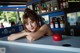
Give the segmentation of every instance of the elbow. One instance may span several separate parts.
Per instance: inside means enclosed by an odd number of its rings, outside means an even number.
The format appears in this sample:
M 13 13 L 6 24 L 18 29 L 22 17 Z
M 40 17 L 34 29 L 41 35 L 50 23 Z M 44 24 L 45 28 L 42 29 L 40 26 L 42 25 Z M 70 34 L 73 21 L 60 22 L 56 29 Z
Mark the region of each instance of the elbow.
M 30 41 L 35 41 L 37 39 L 33 36 L 26 36 L 26 38 Z

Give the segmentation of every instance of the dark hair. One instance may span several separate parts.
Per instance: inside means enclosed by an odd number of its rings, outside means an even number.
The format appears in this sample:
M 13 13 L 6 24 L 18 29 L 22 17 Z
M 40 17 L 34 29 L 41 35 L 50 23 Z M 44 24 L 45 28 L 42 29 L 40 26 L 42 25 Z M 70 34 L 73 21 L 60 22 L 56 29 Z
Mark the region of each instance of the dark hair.
M 23 19 L 24 25 L 24 29 L 26 29 L 28 31 L 25 26 L 26 23 L 27 25 L 27 18 L 30 18 L 31 20 L 36 22 L 39 27 L 39 19 L 41 22 L 41 17 L 34 11 L 28 8 L 26 8 L 24 12 Z
M 38 22 L 37 21 L 39 22 L 39 17 L 36 12 L 28 8 L 26 8 L 24 12 L 23 19 L 25 24 L 26 23 L 28 22 L 24 19 L 30 18 L 33 22 L 34 21 Z

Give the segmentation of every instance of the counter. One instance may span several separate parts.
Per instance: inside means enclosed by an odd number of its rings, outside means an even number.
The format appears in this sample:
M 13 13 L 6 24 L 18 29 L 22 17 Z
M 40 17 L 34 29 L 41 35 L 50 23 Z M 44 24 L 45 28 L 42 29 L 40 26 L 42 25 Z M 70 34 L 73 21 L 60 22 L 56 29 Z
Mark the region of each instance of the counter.
M 59 53 L 80 53 L 80 37 L 70 36 L 62 35 L 63 39 L 60 41 L 54 41 L 52 38 L 52 36 L 46 36 L 39 39 L 35 41 L 30 42 L 25 38 L 20 39 L 13 41 L 7 41 L 7 37 L 0 38 L 0 45 L 1 47 L 5 47 L 6 48 L 6 52 L 10 53 L 8 52 L 13 53 L 27 53 L 25 52 L 30 53 L 54 53 L 52 52 Z M 70 44 L 70 46 L 64 46 L 64 44 Z
M 15 26 L 3 28 L 0 28 L 0 39 L 2 37 L 9 36 L 11 34 L 20 32 L 24 30 L 23 25 L 17 25 Z

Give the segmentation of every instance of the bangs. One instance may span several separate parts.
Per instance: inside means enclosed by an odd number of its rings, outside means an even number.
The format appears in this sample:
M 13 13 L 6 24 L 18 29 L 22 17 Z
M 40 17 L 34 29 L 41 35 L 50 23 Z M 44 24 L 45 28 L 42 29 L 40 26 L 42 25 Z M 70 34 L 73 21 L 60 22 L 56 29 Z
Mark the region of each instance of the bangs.
M 28 17 L 23 19 L 24 20 L 24 24 L 28 24 L 28 18 L 30 18 L 32 22 L 36 21 L 38 20 L 36 20 L 32 17 Z
M 38 21 L 39 23 L 39 17 L 34 11 L 27 9 L 27 12 L 26 9 L 23 16 L 24 24 L 27 24 L 28 22 L 28 20 L 26 19 L 30 18 L 32 22 L 33 21 L 37 22 Z
M 28 19 L 24 19 L 23 18 L 24 24 L 28 24 Z
M 32 22 L 33 20 L 33 22 L 36 21 L 36 22 L 39 21 L 37 16 L 31 14 L 25 13 L 24 12 L 23 19 L 25 25 L 26 23 L 27 25 L 28 21 L 27 19 L 30 18 Z

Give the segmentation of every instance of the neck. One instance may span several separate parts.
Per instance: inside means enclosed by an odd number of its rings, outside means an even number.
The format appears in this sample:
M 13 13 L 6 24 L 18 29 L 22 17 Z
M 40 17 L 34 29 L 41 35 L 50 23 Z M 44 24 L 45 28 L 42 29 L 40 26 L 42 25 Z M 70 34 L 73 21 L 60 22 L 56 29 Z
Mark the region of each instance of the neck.
M 38 26 L 35 31 L 35 32 L 38 31 L 41 26 Z

